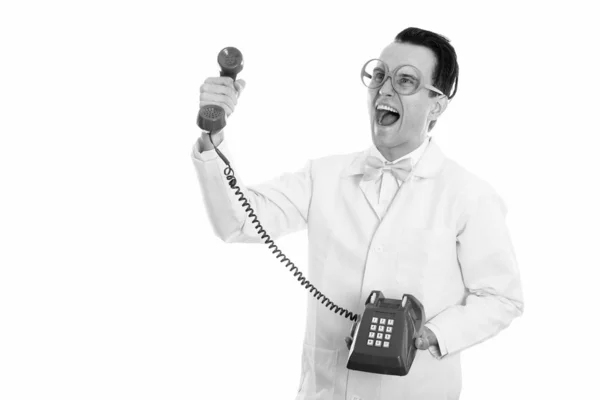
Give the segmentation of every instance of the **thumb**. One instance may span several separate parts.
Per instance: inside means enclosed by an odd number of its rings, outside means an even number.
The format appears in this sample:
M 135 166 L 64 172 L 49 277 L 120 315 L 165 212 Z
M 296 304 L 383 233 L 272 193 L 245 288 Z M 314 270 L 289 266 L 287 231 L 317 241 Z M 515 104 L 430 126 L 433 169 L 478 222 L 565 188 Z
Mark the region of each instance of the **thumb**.
M 425 350 L 429 348 L 429 342 L 426 336 L 422 336 L 416 339 L 415 340 L 415 346 L 416 348 L 421 350 Z
M 239 99 L 239 97 L 245 88 L 246 84 L 246 83 L 243 79 L 239 79 L 234 82 L 234 85 L 238 93 L 237 95 Z

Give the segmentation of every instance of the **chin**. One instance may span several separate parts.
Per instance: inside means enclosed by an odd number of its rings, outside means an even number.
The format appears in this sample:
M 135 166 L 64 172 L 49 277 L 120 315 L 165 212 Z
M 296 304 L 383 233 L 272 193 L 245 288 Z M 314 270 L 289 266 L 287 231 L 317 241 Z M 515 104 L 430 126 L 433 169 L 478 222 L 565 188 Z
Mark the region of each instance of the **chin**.
M 400 124 L 394 124 L 390 126 L 383 126 L 373 123 L 372 128 L 372 139 L 375 144 L 382 145 L 386 147 L 392 147 L 397 145 L 403 142 L 401 132 L 401 128 Z

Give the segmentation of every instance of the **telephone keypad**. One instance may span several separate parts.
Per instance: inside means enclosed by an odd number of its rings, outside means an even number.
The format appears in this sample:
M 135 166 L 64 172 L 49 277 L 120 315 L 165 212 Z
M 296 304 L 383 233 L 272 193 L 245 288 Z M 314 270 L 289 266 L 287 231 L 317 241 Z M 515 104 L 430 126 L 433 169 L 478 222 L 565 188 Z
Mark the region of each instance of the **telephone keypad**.
M 367 346 L 371 346 L 389 348 L 393 330 L 394 320 L 393 318 L 386 318 L 372 317 L 372 323 L 370 326 L 370 331 L 368 334 Z

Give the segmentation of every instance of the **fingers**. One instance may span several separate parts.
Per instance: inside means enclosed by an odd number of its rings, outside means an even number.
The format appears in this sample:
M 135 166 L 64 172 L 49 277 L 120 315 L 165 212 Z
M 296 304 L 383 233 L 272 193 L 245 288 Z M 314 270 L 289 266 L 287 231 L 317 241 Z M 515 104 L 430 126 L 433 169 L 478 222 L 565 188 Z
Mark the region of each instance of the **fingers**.
M 354 335 L 358 326 L 360 320 L 358 320 L 354 322 L 351 328 L 351 334 L 350 332 L 351 337 L 354 337 Z
M 222 77 L 210 77 L 206 78 L 204 83 L 207 84 L 212 84 L 228 86 L 233 88 L 233 83 L 234 83 L 233 79 L 229 77 L 224 76 Z
M 245 88 L 246 84 L 246 83 L 243 79 L 239 79 L 234 82 L 234 85 L 238 93 L 238 97 L 239 97 Z
M 234 112 L 237 102 L 239 96 L 245 87 L 245 81 L 241 80 L 234 82 L 230 77 L 208 77 L 200 88 L 200 107 L 207 105 L 217 105 L 223 107 L 228 117 L 232 112 Z
M 222 85 L 216 84 L 204 83 L 200 88 L 200 94 L 204 93 L 221 94 L 229 97 L 233 99 L 237 105 L 237 100 L 238 94 L 236 89 L 231 86 Z
M 227 94 L 233 97 L 239 97 L 241 93 L 245 89 L 246 85 L 245 80 L 241 79 L 234 81 L 228 77 L 210 77 L 205 80 L 204 84 L 200 87 L 200 92 L 206 91 L 209 87 L 215 90 L 217 90 L 222 94 Z
M 348 337 L 345 337 L 345 341 L 348 349 L 349 350 L 351 349 L 352 343 L 353 342 L 352 338 Z

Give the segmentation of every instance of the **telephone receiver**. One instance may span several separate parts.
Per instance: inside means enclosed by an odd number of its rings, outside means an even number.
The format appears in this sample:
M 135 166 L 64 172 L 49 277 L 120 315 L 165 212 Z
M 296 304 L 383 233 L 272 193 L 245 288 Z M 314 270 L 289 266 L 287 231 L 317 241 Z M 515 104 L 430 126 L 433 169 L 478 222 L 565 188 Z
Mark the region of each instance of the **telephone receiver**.
M 355 322 L 351 334 L 353 338 L 347 365 L 348 369 L 374 373 L 403 376 L 408 374 L 417 350 L 413 341 L 420 335 L 425 319 L 424 307 L 414 296 L 407 294 L 401 300 L 386 299 L 381 291 L 372 291 L 365 305 L 365 310 L 362 317 L 337 305 L 317 289 L 281 251 L 264 229 L 247 199 L 237 184 L 234 172 L 228 160 L 213 143 L 216 152 L 226 165 L 224 172 L 230 187 L 235 193 L 261 238 L 280 262 L 284 263 L 300 284 L 310 291 L 312 295 L 331 311 Z M 226 126 L 226 113 L 222 107 L 215 105 L 206 105 L 200 108 L 197 118 L 197 124 L 201 130 L 209 133 L 209 138 L 212 143 L 212 134 L 220 131 Z M 234 47 L 225 47 L 219 54 L 217 60 L 221 68 L 220 75 L 231 77 L 234 81 L 243 68 L 243 58 L 241 52 Z
M 391 299 L 386 299 L 381 291 L 372 291 L 365 304 L 365 310 L 361 318 L 356 321 L 351 331 L 352 343 L 347 364 L 348 369 L 379 374 L 403 376 L 408 374 L 418 350 L 414 345 L 415 339 L 420 336 L 425 320 L 424 306 L 412 295 L 406 293 L 401 300 Z
M 222 107 L 215 105 L 206 105 L 200 108 L 197 118 L 197 124 L 201 130 L 209 132 L 210 134 L 218 132 L 224 128 L 226 124 L 226 113 Z M 238 73 L 242 71 L 243 67 L 243 57 L 241 52 L 235 47 L 226 47 L 218 53 L 217 61 L 221 69 L 220 76 L 230 77 L 235 81 Z

